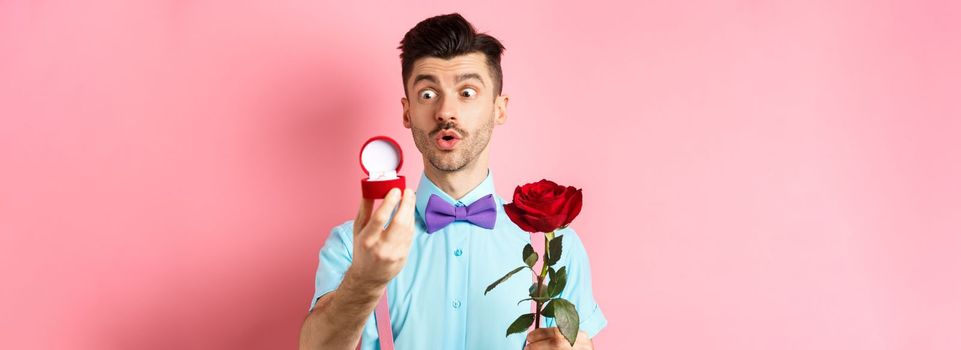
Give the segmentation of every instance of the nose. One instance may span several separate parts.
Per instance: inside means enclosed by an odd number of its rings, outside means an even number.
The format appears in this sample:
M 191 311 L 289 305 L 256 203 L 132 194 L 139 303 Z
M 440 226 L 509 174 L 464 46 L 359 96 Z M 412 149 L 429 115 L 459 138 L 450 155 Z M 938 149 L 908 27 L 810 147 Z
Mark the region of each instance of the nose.
M 442 98 L 440 105 L 435 114 L 436 121 L 440 124 L 446 123 L 452 121 L 457 121 L 457 112 L 456 99 Z

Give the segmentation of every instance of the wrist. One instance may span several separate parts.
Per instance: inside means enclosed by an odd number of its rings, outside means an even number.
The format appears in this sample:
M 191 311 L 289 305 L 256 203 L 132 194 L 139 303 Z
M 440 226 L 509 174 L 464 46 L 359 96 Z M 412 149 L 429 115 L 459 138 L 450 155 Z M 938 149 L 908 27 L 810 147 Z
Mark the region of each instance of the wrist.
M 344 289 L 349 291 L 351 295 L 368 297 L 378 299 L 382 296 L 388 282 L 381 282 L 369 279 L 352 268 L 348 268 L 345 274 L 343 282 Z

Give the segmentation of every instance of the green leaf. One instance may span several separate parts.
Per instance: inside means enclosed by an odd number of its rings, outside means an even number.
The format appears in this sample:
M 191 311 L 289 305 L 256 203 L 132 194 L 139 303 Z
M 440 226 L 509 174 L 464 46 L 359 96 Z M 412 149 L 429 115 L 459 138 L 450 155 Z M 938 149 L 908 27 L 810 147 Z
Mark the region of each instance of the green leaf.
M 533 300 L 542 302 L 548 300 L 549 300 L 548 291 L 548 286 L 543 286 L 540 291 L 540 295 L 536 295 L 538 283 L 534 282 L 529 289 L 529 295 Z
M 543 303 L 548 302 L 552 299 L 544 297 L 546 298 L 525 298 L 519 301 L 517 304 L 518 305 L 523 302 L 526 301 L 532 301 L 530 300 L 536 301 L 540 301 Z
M 521 266 L 511 271 L 504 276 L 499 279 L 488 286 L 484 293 L 485 295 L 493 289 L 498 285 L 503 282 L 510 278 L 513 275 L 525 268 L 527 268 L 527 266 Z
M 555 317 L 554 312 L 554 300 L 556 300 L 557 299 L 553 299 L 545 305 L 543 309 L 541 311 L 541 315 L 545 317 L 551 317 L 551 318 Z
M 555 274 L 553 278 L 549 282 L 548 287 L 549 293 L 547 294 L 551 297 L 556 297 L 562 292 L 566 285 L 566 281 L 567 275 L 566 266 L 560 268 Z
M 529 313 L 519 316 L 508 328 L 505 337 L 510 335 L 510 334 L 523 332 L 529 328 L 533 323 L 535 314 Z
M 579 316 L 574 305 L 565 299 L 559 298 L 552 300 L 550 304 L 553 304 L 553 312 L 555 320 L 559 330 L 572 346 L 575 342 L 579 329 Z
M 547 261 L 546 263 L 550 266 L 554 265 L 558 262 L 560 257 L 562 253 L 562 241 L 563 235 L 556 237 L 549 242 L 549 247 Z
M 527 244 L 524 248 L 522 257 L 527 266 L 533 268 L 538 259 L 538 254 L 534 250 L 531 244 Z

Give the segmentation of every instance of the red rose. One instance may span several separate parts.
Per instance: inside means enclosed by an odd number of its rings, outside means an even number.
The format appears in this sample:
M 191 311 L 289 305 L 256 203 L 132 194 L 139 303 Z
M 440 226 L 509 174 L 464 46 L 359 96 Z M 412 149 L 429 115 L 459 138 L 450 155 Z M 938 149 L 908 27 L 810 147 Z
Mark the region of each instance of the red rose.
M 535 183 L 530 183 L 516 188 L 513 197 L 513 202 L 504 205 L 505 212 L 514 223 L 527 232 L 551 232 L 569 225 L 580 212 L 582 204 L 582 191 L 573 187 L 559 185 L 545 178 Z

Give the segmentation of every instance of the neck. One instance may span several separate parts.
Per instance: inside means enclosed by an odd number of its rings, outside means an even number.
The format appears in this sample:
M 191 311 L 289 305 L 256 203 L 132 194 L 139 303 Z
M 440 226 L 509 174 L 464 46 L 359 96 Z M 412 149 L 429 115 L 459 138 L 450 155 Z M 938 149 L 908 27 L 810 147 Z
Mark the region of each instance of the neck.
M 456 171 L 444 171 L 437 169 L 425 159 L 424 164 L 424 170 L 425 174 L 437 187 L 456 200 L 459 200 L 485 180 L 488 174 L 488 161 L 482 157 Z

